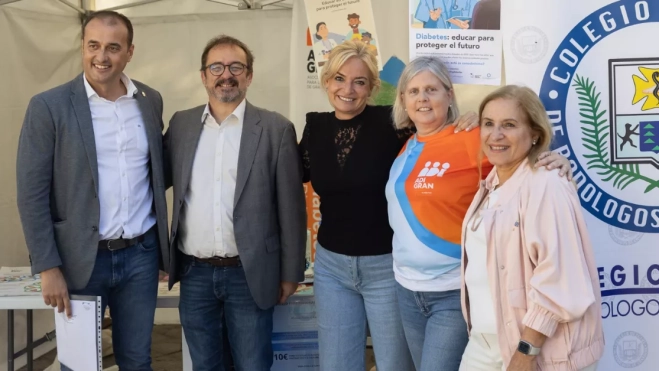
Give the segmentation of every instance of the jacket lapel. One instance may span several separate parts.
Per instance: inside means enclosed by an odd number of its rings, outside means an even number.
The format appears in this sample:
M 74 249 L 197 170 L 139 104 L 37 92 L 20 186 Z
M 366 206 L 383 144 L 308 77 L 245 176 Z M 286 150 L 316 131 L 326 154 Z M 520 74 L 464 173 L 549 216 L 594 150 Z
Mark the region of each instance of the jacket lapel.
M 88 99 L 83 80 L 83 74 L 81 74 L 74 80 L 71 91 L 71 100 L 83 140 L 83 145 L 86 151 L 89 164 L 96 192 L 98 193 L 98 170 L 96 146 L 91 113 Z
M 245 185 L 250 173 L 254 160 L 260 139 L 262 128 L 259 124 L 260 122 L 260 116 L 257 109 L 247 101 L 246 106 L 242 132 L 239 152 L 237 174 L 234 201 L 234 207 L 236 206 L 244 189 Z
M 190 182 L 193 162 L 196 151 L 201 134 L 204 125 L 202 116 L 205 106 L 201 106 L 199 109 L 193 110 L 189 119 L 189 122 L 185 122 L 184 126 L 187 130 L 183 130 L 183 136 L 181 139 L 181 147 L 183 151 L 181 163 L 181 168 L 182 180 L 181 187 L 182 195 L 186 194 Z M 187 118 L 183 118 L 184 120 L 188 120 Z

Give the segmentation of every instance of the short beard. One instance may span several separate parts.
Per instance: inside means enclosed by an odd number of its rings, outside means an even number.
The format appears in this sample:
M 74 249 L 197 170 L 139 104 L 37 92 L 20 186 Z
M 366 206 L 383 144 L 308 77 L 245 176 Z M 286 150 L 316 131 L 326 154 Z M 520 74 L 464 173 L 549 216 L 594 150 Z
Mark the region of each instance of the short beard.
M 215 90 L 213 90 L 212 94 L 217 100 L 222 102 L 225 103 L 232 103 L 237 101 L 241 101 L 245 96 L 246 94 L 246 90 L 243 90 L 238 88 L 238 92 L 234 94 L 228 95 L 224 95 L 220 93 Z
M 206 89 L 209 95 L 214 97 L 217 100 L 223 103 L 232 103 L 237 101 L 241 101 L 246 95 L 246 89 L 244 90 L 239 88 L 236 81 L 236 86 L 238 91 L 234 94 L 229 95 L 223 94 L 216 89 L 222 83 L 226 82 L 226 80 L 220 80 L 215 86 L 209 87 L 207 85 Z

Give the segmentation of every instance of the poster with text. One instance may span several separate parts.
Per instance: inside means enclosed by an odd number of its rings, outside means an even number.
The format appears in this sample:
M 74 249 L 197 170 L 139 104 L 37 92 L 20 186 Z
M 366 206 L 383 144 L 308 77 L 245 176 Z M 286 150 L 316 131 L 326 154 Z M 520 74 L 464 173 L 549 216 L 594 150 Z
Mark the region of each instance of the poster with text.
M 378 42 L 371 0 L 305 0 L 308 26 L 310 31 L 318 74 L 320 75 L 332 49 L 343 42 L 356 39 L 368 44 L 378 57 L 379 70 L 382 70 L 382 59 L 379 54 Z
M 409 35 L 410 60 L 420 56 L 435 56 L 440 58 L 448 68 L 453 83 L 464 84 L 501 85 L 502 40 L 500 28 L 501 0 L 409 0 L 409 18 L 410 22 Z
M 571 162 L 575 181 L 595 253 L 602 300 L 601 305 L 605 342 L 605 351 L 597 370 L 616 371 L 626 370 L 651 371 L 659 369 L 659 266 L 659 45 L 656 41 L 659 25 L 659 0 L 554 0 L 550 2 L 530 2 L 526 0 L 506 0 L 502 9 L 502 28 L 507 83 L 529 86 L 536 91 L 544 104 L 553 127 L 554 137 L 554 150 L 566 156 Z

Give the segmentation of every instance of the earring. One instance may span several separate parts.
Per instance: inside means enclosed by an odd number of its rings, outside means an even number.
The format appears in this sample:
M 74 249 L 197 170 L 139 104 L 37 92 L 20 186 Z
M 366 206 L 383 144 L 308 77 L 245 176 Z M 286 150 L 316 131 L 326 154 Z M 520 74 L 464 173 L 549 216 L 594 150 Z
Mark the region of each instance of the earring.
M 533 139 L 532 145 L 536 145 L 536 142 L 538 141 L 534 140 Z

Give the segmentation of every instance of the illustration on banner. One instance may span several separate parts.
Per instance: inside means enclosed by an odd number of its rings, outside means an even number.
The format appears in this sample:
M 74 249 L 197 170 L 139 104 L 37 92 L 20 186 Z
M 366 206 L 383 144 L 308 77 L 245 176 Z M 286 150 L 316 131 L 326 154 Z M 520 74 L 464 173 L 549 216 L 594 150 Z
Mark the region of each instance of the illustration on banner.
M 412 15 L 412 28 L 417 21 L 426 29 L 483 29 L 498 30 L 500 27 L 500 11 L 501 5 L 500 0 L 416 0 L 416 9 Z
M 474 84 L 499 85 L 501 80 L 501 35 L 500 31 L 501 7 L 501 0 L 409 0 L 409 41 L 410 61 L 422 55 L 439 57 L 447 67 L 452 81 L 458 84 Z
M 631 1 L 627 0 L 608 5 L 586 17 L 572 29 L 558 47 L 549 63 L 540 91 L 540 96 L 555 127 L 556 138 L 553 145 L 557 150 L 575 162 L 574 176 L 584 209 L 611 226 L 632 232 L 659 233 L 659 58 L 622 40 L 641 40 L 648 30 L 659 22 L 659 4 L 646 1 Z
M 358 40 L 366 44 L 375 54 L 378 58 L 379 69 L 382 70 L 382 62 L 378 52 L 377 39 L 372 9 L 371 0 L 355 0 L 351 1 L 329 0 L 305 0 L 305 8 L 314 51 L 314 59 L 318 76 L 320 76 L 332 50 L 339 44 L 352 40 Z

